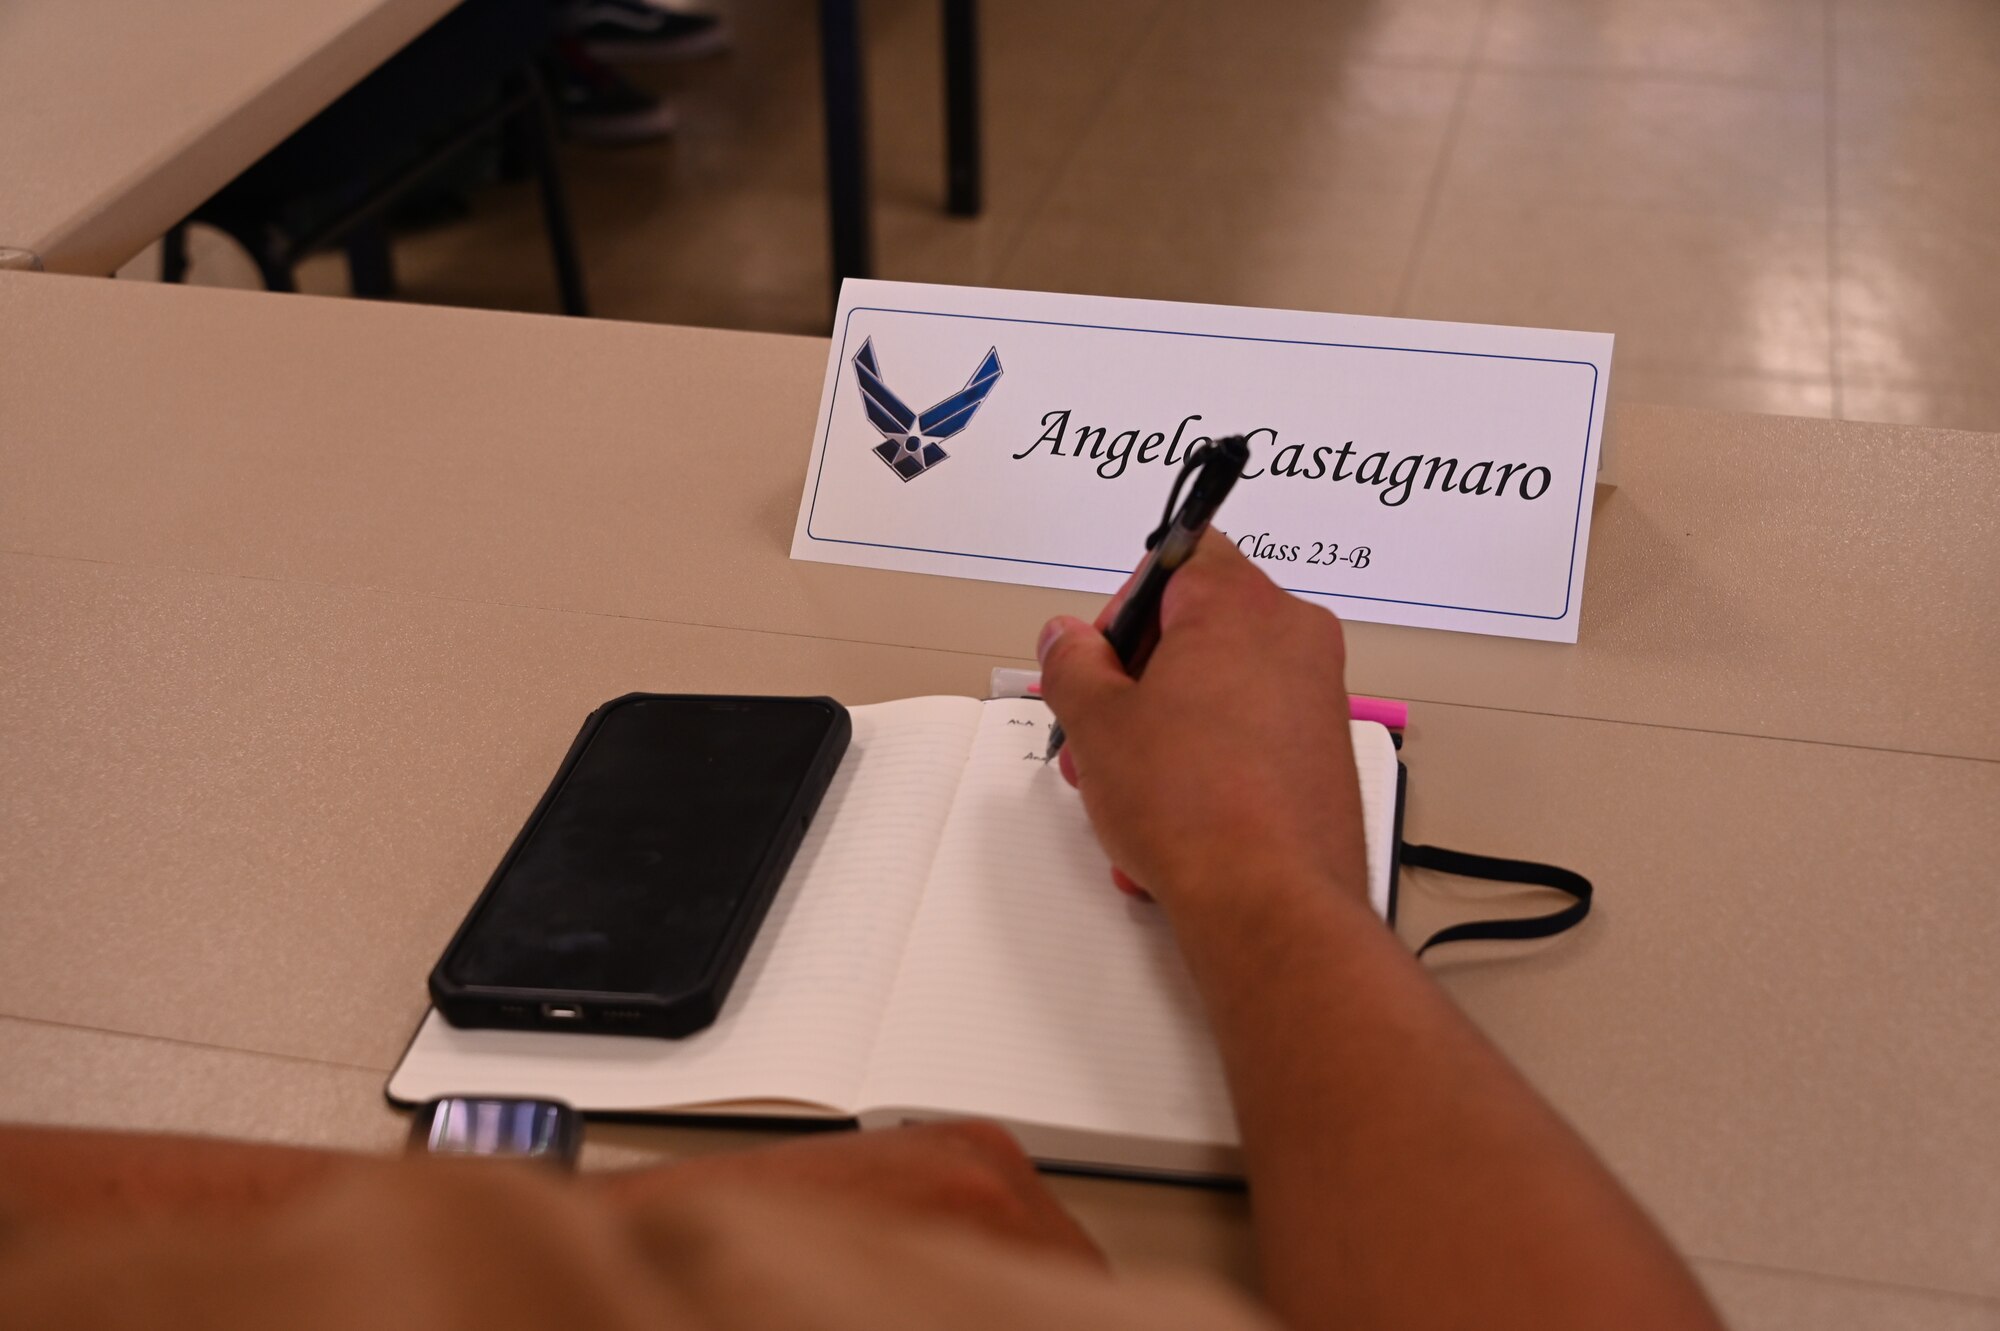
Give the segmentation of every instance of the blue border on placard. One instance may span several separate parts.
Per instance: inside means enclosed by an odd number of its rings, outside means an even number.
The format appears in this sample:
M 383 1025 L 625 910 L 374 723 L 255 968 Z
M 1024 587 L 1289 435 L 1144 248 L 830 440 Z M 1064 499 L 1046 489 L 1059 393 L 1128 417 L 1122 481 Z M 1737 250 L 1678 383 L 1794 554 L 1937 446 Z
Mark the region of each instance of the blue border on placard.
M 1576 553 L 1580 538 L 1582 500 L 1588 487 L 1589 440 L 1593 429 L 1599 371 L 1594 362 L 1569 359 L 1347 343 L 1094 324 L 894 308 L 858 306 L 850 309 L 842 329 L 841 348 L 835 364 L 844 363 L 852 317 L 861 312 L 891 313 L 933 317 L 1265 343 L 1579 365 L 1592 370 L 1592 387 L 1586 429 L 1562 612 L 1548 615 L 1298 588 L 1284 588 L 1295 594 L 1336 599 L 1351 599 L 1501 616 L 1558 621 L 1567 617 L 1574 586 Z M 1132 570 L 1025 558 L 817 536 L 811 529 L 835 409 L 830 406 L 807 517 L 807 537 L 813 541 L 1050 567 L 1124 575 Z M 839 387 L 836 371 L 833 402 L 837 406 Z

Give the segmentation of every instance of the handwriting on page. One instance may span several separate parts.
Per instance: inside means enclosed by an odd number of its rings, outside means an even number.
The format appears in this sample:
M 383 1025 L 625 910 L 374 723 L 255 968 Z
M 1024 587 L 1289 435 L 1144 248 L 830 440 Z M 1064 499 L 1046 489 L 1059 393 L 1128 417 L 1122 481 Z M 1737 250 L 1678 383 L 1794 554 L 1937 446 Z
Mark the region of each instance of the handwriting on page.
M 1043 731 L 1051 736 L 1054 728 L 1053 724 L 1019 717 L 1009 717 L 1004 720 L 1004 727 L 1024 727 Z M 1048 762 L 1048 752 L 1046 746 L 1042 749 L 1028 752 L 1022 755 L 1019 762 L 1031 762 L 1046 766 Z

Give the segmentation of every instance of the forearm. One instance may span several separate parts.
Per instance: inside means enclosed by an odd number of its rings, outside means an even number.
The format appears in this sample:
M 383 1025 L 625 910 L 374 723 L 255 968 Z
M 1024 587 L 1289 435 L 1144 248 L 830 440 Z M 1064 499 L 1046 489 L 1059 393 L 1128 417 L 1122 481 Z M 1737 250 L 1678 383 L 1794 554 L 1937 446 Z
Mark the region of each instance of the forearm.
M 0 1125 L 0 1218 L 26 1225 L 99 1217 L 157 1214 L 249 1212 L 272 1207 L 340 1173 L 364 1165 L 368 1157 L 326 1151 L 188 1137 Z
M 1717 1324 L 1683 1264 L 1588 1149 L 1468 1022 L 1355 894 L 1321 882 L 1250 882 L 1170 903 L 1174 922 L 1220 1042 L 1243 1136 L 1264 1281 L 1272 1306 L 1296 1324 L 1368 1327 L 1711 1328 Z

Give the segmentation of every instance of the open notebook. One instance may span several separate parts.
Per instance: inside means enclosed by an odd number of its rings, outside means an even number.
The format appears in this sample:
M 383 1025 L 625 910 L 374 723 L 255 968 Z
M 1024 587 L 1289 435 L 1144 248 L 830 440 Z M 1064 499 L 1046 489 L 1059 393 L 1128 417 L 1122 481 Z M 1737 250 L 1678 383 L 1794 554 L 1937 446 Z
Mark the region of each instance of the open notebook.
M 585 1111 L 857 1119 L 864 1125 L 975 1115 L 1007 1122 L 1031 1154 L 1048 1163 L 1105 1170 L 1238 1175 L 1238 1138 L 1217 1055 L 1194 990 L 1158 908 L 1118 894 L 1075 791 L 1041 758 L 1052 717 L 1039 700 L 930 697 L 853 708 L 853 741 L 716 1023 L 686 1040 L 457 1029 L 429 1012 L 387 1087 L 391 1099 L 407 1104 L 454 1093 L 558 1097 Z M 1389 913 L 1395 834 L 1398 761 L 1387 731 L 1376 723 L 1354 722 L 1373 903 Z

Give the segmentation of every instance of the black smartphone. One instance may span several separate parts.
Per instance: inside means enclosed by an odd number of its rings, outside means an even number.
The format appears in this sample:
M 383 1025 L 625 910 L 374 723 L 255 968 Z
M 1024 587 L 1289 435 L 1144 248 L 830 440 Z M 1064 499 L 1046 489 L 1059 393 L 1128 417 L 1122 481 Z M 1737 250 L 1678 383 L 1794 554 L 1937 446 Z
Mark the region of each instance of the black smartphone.
M 828 698 L 630 694 L 607 703 L 590 715 L 555 778 L 430 975 L 430 992 L 437 1010 L 454 1025 L 678 1037 L 712 1023 L 849 742 L 852 724 L 844 707 Z

